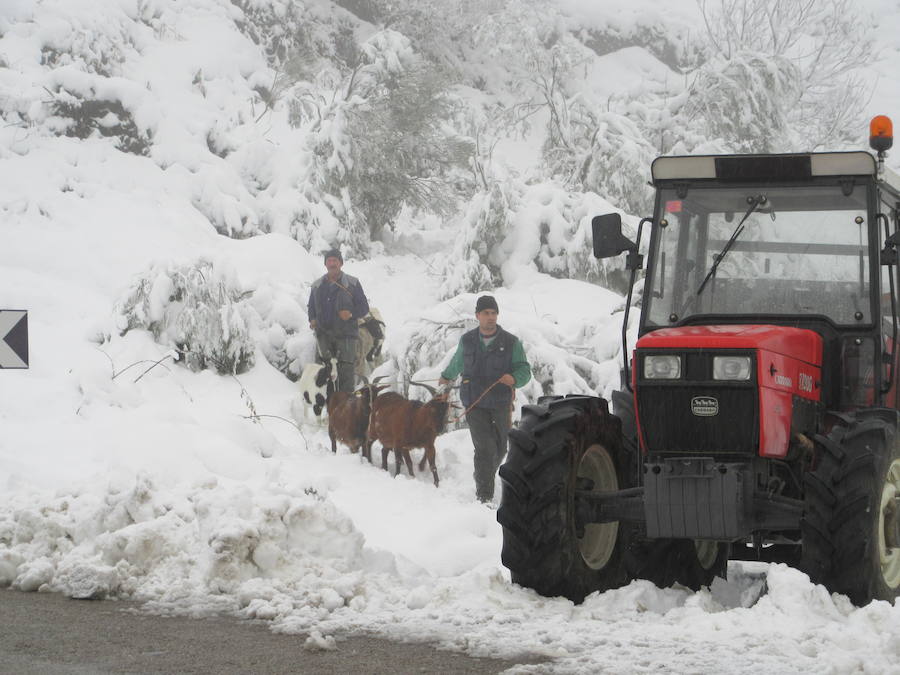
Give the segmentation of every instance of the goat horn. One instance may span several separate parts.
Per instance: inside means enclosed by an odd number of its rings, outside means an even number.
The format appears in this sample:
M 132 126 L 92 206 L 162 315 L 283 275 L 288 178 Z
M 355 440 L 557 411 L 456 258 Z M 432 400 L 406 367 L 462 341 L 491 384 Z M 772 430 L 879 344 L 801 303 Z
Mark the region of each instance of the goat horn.
M 373 385 L 377 385 L 380 381 L 381 380 L 388 376 L 385 375 L 379 375 L 374 378 L 372 382 Z
M 367 377 L 361 374 L 359 376 L 366 386 L 368 386 L 370 383 Z
M 437 389 L 431 386 L 420 382 L 410 381 L 410 385 L 415 385 L 420 386 L 427 389 L 433 398 L 438 395 Z

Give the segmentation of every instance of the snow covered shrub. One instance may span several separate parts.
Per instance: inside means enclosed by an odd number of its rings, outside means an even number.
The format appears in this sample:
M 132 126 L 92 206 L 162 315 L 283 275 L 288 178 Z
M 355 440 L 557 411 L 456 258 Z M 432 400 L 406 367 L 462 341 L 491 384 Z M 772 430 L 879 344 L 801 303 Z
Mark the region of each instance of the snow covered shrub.
M 196 172 L 192 202 L 193 206 L 206 217 L 210 224 L 221 234 L 238 240 L 260 234 L 263 229 L 260 224 L 253 195 L 248 190 L 245 181 L 248 179 L 237 174 L 229 163 L 222 161 L 209 161 L 202 164 Z
M 299 377 L 304 364 L 313 361 L 315 352 L 315 337 L 309 328 L 304 299 L 308 299 L 308 289 L 299 290 L 287 284 L 265 283 L 254 289 L 246 300 L 258 316 L 257 325 L 253 332 L 255 341 L 268 362 L 292 381 L 296 381 Z
M 596 283 L 621 293 L 627 286 L 627 279 L 623 269 L 624 261 L 622 256 L 599 261 L 593 257 L 591 221 L 594 216 L 615 211 L 612 204 L 591 192 L 572 192 L 552 183 L 543 183 L 526 187 L 522 192 L 517 210 L 512 220 L 514 226 L 494 254 L 495 259 L 501 260 L 504 283 L 508 285 L 515 281 L 520 269 L 531 266 L 538 271 L 557 278 L 574 279 Z
M 463 77 L 471 77 L 475 71 L 468 71 L 467 58 L 471 57 L 472 36 L 488 17 L 503 10 L 507 0 L 455 0 L 451 3 L 444 0 L 344 0 L 338 4 L 349 9 L 364 20 L 390 27 L 408 37 L 416 51 L 426 56 L 429 61 L 437 63 Z
M 650 164 L 658 153 L 646 138 L 646 130 L 624 115 L 610 111 L 597 111 L 595 107 L 580 99 L 575 99 L 568 104 L 570 121 L 568 141 L 564 145 L 551 146 L 549 136 L 544 148 L 544 155 L 554 175 L 565 177 L 565 184 L 579 190 L 596 192 L 630 214 L 648 214 L 652 208 L 653 190 L 648 184 Z
M 441 272 L 445 279 L 441 286 L 440 298 L 448 298 L 464 293 L 473 293 L 490 290 L 502 284 L 502 276 L 496 255 L 492 261 L 492 253 L 504 239 L 511 227 L 511 218 L 518 206 L 520 188 L 510 181 L 497 181 L 492 183 L 489 189 L 476 194 L 470 202 L 462 221 L 451 255 L 445 258 Z
M 243 372 L 253 365 L 255 346 L 251 336 L 251 327 L 257 316 L 248 305 L 240 290 L 211 262 L 202 259 L 190 264 L 154 266 L 142 277 L 137 280 L 115 309 L 121 334 L 134 329 L 149 330 L 159 343 L 177 350 L 182 361 L 192 370 L 197 371 L 212 367 L 220 374 L 235 374 Z
M 314 40 L 312 30 L 314 24 L 306 14 L 306 9 L 303 4 L 281 0 L 231 0 L 232 4 L 242 11 L 235 19 L 237 27 L 263 49 L 269 62 L 276 66 L 286 63 L 293 53 L 300 52 L 306 54 L 311 48 Z
M 55 128 L 67 136 L 85 139 L 97 134 L 115 139 L 117 149 L 124 152 L 145 156 L 149 154 L 152 139 L 149 132 L 138 129 L 131 114 L 118 100 L 89 100 L 61 89 L 50 106 L 51 118 L 58 118 Z
M 129 54 L 134 54 L 141 37 L 136 25 L 125 12 L 113 10 L 109 13 L 99 12 L 93 15 L 83 13 L 76 18 L 57 15 L 55 29 L 43 31 L 41 35 L 40 64 L 49 69 L 57 69 L 71 66 L 80 71 L 107 78 L 121 75 L 122 66 Z
M 592 254 L 591 221 L 594 216 L 615 211 L 613 205 L 593 193 L 572 192 L 551 183 L 541 183 L 528 186 L 514 179 L 493 182 L 490 191 L 478 193 L 472 200 L 460 226 L 452 254 L 447 258 L 441 271 L 445 278 L 440 290 L 440 296 L 446 299 L 465 292 L 475 293 L 514 283 L 522 270 L 530 268 L 557 277 L 595 282 L 621 293 L 628 287 L 622 257 L 599 261 Z
M 270 85 L 257 85 L 256 90 L 268 109 L 274 108 L 277 102 L 287 95 L 291 95 L 295 86 L 319 85 L 324 81 L 332 84 L 359 63 L 359 46 L 356 34 L 358 22 L 340 13 L 322 13 L 304 3 L 282 0 L 230 0 L 241 12 L 234 18 L 238 29 L 262 49 L 269 64 L 275 72 Z

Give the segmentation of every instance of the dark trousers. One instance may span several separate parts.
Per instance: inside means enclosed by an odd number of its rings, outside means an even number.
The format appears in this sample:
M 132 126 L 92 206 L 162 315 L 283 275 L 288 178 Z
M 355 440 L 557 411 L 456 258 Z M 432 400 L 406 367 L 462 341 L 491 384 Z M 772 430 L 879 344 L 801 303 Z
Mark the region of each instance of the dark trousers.
M 357 337 L 335 335 L 325 331 L 317 333 L 317 342 L 319 355 L 325 363 L 332 358 L 337 359 L 337 380 L 336 387 L 338 391 L 351 392 L 355 390 L 355 364 L 357 353 Z
M 509 408 L 487 408 L 475 407 L 466 414 L 474 449 L 474 477 L 476 489 L 476 497 L 481 501 L 490 501 L 494 494 L 495 475 L 507 452 L 507 442 L 511 421 L 511 412 Z

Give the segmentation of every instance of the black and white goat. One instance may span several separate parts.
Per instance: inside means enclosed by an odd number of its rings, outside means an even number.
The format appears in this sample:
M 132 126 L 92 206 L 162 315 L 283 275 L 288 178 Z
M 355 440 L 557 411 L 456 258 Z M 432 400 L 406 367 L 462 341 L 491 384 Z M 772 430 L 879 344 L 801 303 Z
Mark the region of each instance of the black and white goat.
M 327 364 L 308 363 L 303 368 L 299 381 L 301 395 L 306 404 L 311 405 L 316 416 L 320 416 L 326 405 L 327 401 L 335 390 L 336 360 L 332 359 Z

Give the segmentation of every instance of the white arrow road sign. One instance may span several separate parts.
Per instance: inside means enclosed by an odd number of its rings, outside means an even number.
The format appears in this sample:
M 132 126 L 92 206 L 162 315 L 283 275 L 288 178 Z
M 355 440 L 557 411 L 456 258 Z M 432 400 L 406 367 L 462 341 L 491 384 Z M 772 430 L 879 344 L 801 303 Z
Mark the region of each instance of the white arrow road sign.
M 0 368 L 28 368 L 27 312 L 23 310 L 0 310 Z

